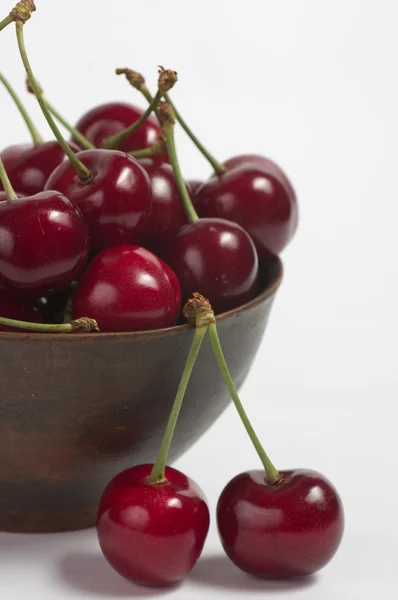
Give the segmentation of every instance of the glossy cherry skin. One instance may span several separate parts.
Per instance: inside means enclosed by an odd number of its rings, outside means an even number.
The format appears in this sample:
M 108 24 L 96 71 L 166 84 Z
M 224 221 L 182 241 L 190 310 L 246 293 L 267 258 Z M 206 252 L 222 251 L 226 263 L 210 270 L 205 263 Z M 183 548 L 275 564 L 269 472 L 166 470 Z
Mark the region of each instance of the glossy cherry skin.
M 172 166 L 170 164 L 148 158 L 140 160 L 140 164 L 144 167 L 150 178 L 152 194 L 152 205 L 146 232 L 142 242 L 143 246 L 156 253 L 161 253 L 170 243 L 173 240 L 181 226 L 188 222 L 186 215 L 176 183 Z
M 106 138 L 116 134 L 125 129 L 141 117 L 144 111 L 137 107 L 123 103 L 110 103 L 98 106 L 83 115 L 76 125 L 76 128 L 82 133 L 98 148 L 103 147 L 103 143 Z M 151 116 L 144 124 L 119 144 L 118 149 L 122 150 L 126 152 L 142 149 L 153 145 L 158 141 L 160 133 L 160 128 L 156 120 Z
M 72 286 L 61 292 L 48 296 L 42 296 L 36 299 L 35 305 L 40 312 L 44 316 L 46 323 L 59 323 L 63 321 L 64 313 L 68 300 L 73 291 Z
M 34 146 L 32 144 L 13 146 L 9 147 L 2 151 L 0 155 L 3 162 L 12 185 L 17 192 L 27 195 L 34 195 L 44 190 L 47 181 L 50 175 L 65 159 L 65 155 L 57 141 L 51 141 Z M 74 152 L 79 152 L 80 148 L 75 144 L 71 143 L 70 146 Z M 0 189 L 2 189 L 1 182 Z
M 76 176 L 75 170 L 69 161 L 62 164 L 52 173 L 46 185 L 46 189 L 57 189 L 66 195 L 75 204 L 79 206 L 88 224 L 91 242 L 91 248 L 94 252 L 98 252 L 105 248 L 127 243 L 138 243 L 145 233 L 151 206 L 151 192 L 149 178 L 146 172 L 135 159 L 120 151 L 100 150 L 85 150 L 76 155 L 91 172 L 94 177 L 86 183 L 81 183 Z
M 6 318 L 28 322 L 43 323 L 43 316 L 36 306 L 35 306 L 33 298 L 24 298 L 14 293 L 0 285 L 0 316 Z M 24 330 L 12 328 L 2 325 L 0 325 L 0 332 L 23 332 Z
M 257 252 L 249 235 L 238 224 L 219 219 L 202 219 L 194 223 L 187 224 L 181 228 L 165 254 L 164 258 L 174 271 L 179 279 L 183 292 L 183 300 L 187 301 L 195 291 L 210 299 L 213 310 L 217 313 L 225 312 L 249 301 L 257 294 L 259 282 L 259 268 Z
M 87 225 L 79 208 L 73 205 L 70 200 L 57 191 L 46 191 L 32 196 L 7 202 L 0 202 L 0 280 L 8 287 L 37 296 L 51 294 L 64 289 L 80 275 L 88 256 L 89 242 Z
M 116 476 L 107 487 L 102 497 L 98 511 L 97 524 L 98 538 L 103 554 L 113 568 L 125 578 L 141 585 L 160 586 L 175 584 L 179 582 L 192 570 L 200 556 L 208 533 L 210 518 L 206 500 L 198 485 L 182 473 L 170 467 L 166 467 L 166 484 L 150 485 L 147 480 L 151 472 L 152 465 L 141 465 L 129 469 Z
M 181 309 L 181 290 L 177 278 L 169 266 L 151 252 L 139 246 L 123 245 L 104 250 L 92 260 L 81 277 L 72 298 L 72 310 L 75 318 L 87 315 L 97 320 L 101 331 L 106 332 L 140 331 L 166 328 L 175 325 Z
M 239 224 L 250 234 L 254 241 L 261 260 L 266 260 L 282 251 L 294 235 L 297 225 L 297 200 L 289 194 L 285 185 L 275 176 L 269 173 L 262 168 L 244 163 L 241 167 L 232 169 L 220 177 L 213 177 L 198 190 L 195 196 L 195 207 L 201 217 L 217 217 L 230 220 Z
M 243 155 L 239 155 L 231 158 L 224 162 L 224 165 L 230 170 L 237 168 L 243 165 L 251 165 L 259 167 L 279 179 L 286 187 L 290 195 L 297 202 L 296 194 L 290 180 L 284 171 L 273 161 L 264 156 L 253 154 L 247 154 Z
M 309 575 L 320 570 L 332 559 L 340 544 L 344 529 L 344 515 L 341 500 L 333 485 L 320 473 L 307 470 L 282 471 L 283 481 L 280 485 L 269 485 L 264 471 L 251 471 L 239 475 L 227 484 L 220 497 L 217 508 L 217 519 L 219 534 L 226 554 L 240 569 L 255 576 L 265 578 L 283 578 Z

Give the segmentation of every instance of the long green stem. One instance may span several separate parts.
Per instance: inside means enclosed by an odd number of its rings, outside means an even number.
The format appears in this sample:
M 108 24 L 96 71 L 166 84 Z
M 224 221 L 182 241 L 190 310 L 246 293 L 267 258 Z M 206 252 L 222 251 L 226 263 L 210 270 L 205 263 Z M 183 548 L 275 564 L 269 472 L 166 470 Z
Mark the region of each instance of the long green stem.
M 21 100 L 10 83 L 2 73 L 0 73 L 0 81 L 6 89 L 10 95 L 19 111 L 26 125 L 30 132 L 34 145 L 38 145 L 42 143 L 43 139 L 34 124 L 26 109 L 23 104 Z
M 104 140 L 104 147 L 110 149 L 117 148 L 120 143 L 133 133 L 141 126 L 143 125 L 154 111 L 156 111 L 158 104 L 162 96 L 161 92 L 158 92 L 155 96 L 151 101 L 146 111 L 142 114 L 140 118 L 131 125 L 125 129 L 115 135 L 111 136 Z
M 64 324 L 47 324 L 26 322 L 17 320 L 0 317 L 0 325 L 6 326 L 11 328 L 27 330 L 28 331 L 43 333 L 82 333 L 99 332 L 98 325 L 94 319 L 83 318 Z
M 207 332 L 207 327 L 200 327 L 195 329 L 195 334 L 188 356 L 178 389 L 174 402 L 156 461 L 154 465 L 148 481 L 153 484 L 165 482 L 165 469 L 173 436 L 185 394 L 192 372 L 204 338 Z
M 205 147 L 200 141 L 187 124 L 171 100 L 169 94 L 164 94 L 165 99 L 174 111 L 176 119 L 199 150 L 208 161 L 214 169 L 217 175 L 223 175 L 228 169 L 218 161 L 216 159 Z
M 183 177 L 176 152 L 174 132 L 174 124 L 170 123 L 164 123 L 163 129 L 166 139 L 167 148 L 171 164 L 173 168 L 177 186 L 188 218 L 191 222 L 195 222 L 199 220 L 199 217 L 195 209 L 191 199 Z
M 46 106 L 55 119 L 64 126 L 66 130 L 70 132 L 81 147 L 87 149 L 96 149 L 96 146 L 89 140 L 79 131 L 69 123 L 47 99 L 45 99 Z
M 80 161 L 71 149 L 63 137 L 45 103 L 40 87 L 37 82 L 33 73 L 27 54 L 24 41 L 24 24 L 20 21 L 16 21 L 16 29 L 18 45 L 22 61 L 24 65 L 26 72 L 35 95 L 41 109 L 56 139 L 71 162 L 77 174 L 80 181 L 86 181 L 92 178 L 92 175 L 88 168 Z
M 0 157 L 0 179 L 2 184 L 8 201 L 12 201 L 17 199 L 18 198 L 13 188 L 8 176 L 3 162 Z
M 213 350 L 222 374 L 238 413 L 263 465 L 267 475 L 268 479 L 271 484 L 276 484 L 281 481 L 281 476 L 270 460 L 254 430 L 246 413 L 237 392 L 227 365 L 223 352 L 219 338 L 216 324 L 214 323 L 209 326 L 209 335 Z
M 0 31 L 1 31 L 10 24 L 15 21 L 14 15 L 10 14 L 1 21 L 0 22 Z

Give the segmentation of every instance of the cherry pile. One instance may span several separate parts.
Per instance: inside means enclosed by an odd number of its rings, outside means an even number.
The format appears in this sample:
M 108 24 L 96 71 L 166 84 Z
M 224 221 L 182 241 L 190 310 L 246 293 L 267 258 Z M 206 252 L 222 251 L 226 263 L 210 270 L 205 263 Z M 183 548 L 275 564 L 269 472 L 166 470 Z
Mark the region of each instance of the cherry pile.
M 215 315 L 251 301 L 261 289 L 261 275 L 290 242 L 298 225 L 297 197 L 288 178 L 278 165 L 264 157 L 247 153 L 219 163 L 198 140 L 172 102 L 169 93 L 177 81 L 177 73 L 160 67 L 157 92 L 153 97 L 140 74 L 128 69 L 117 69 L 149 102 L 146 110 L 116 102 L 101 105 L 84 114 L 74 128 L 49 104 L 35 78 L 25 49 L 24 26 L 36 9 L 33 0 L 22 0 L 0 24 L 0 30 L 15 22 L 19 52 L 27 75 L 29 91 L 34 94 L 56 139 L 44 142 L 5 76 L 0 76 L 30 130 L 33 142 L 9 147 L 0 152 L 0 329 L 6 331 L 78 332 L 83 331 L 144 331 L 175 326 L 183 314 L 196 330 L 155 464 L 135 466 L 117 475 L 105 489 L 98 509 L 97 530 L 102 553 L 117 572 L 138 584 L 165 585 L 179 583 L 199 560 L 209 530 L 210 514 L 204 494 L 193 480 L 167 465 L 168 454 L 188 383 L 204 338 L 208 336 L 221 373 L 239 415 L 264 468 L 241 474 L 229 482 L 221 493 L 217 508 L 218 531 L 225 553 L 242 570 L 259 577 L 280 578 L 308 575 L 324 567 L 333 558 L 342 538 L 344 526 L 343 508 L 337 491 L 323 475 L 309 470 L 278 471 L 267 456 L 244 410 L 226 364 L 218 334 Z M 175 147 L 174 128 L 178 122 L 212 166 L 213 174 L 205 181 L 184 181 Z M 72 133 L 67 143 L 56 124 L 57 119 Z

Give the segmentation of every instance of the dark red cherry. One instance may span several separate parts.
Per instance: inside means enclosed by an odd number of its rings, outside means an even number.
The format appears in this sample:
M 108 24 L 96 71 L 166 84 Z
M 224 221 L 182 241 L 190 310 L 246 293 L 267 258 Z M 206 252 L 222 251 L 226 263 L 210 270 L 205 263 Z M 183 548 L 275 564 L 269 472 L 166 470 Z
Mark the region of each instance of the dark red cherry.
M 0 153 L 0 155 L 12 185 L 16 191 L 29 196 L 34 195 L 44 190 L 47 181 L 50 175 L 65 159 L 65 155 L 57 141 L 51 141 L 34 146 L 32 144 L 13 146 L 7 148 Z M 71 143 L 70 146 L 74 152 L 79 152 L 80 148 L 75 144 Z M 2 189 L 1 182 L 0 189 Z
M 152 205 L 146 233 L 141 244 L 145 247 L 156 253 L 161 253 L 170 243 L 174 238 L 181 226 L 188 222 L 176 183 L 172 166 L 170 164 L 149 158 L 140 160 L 140 164 L 144 167 L 150 178 L 152 194 Z
M 116 134 L 125 129 L 141 117 L 144 111 L 141 109 L 131 105 L 122 103 L 108 103 L 94 108 L 81 117 L 75 127 L 82 133 L 97 147 L 102 147 L 105 139 Z M 152 146 L 158 141 L 160 133 L 160 128 L 157 122 L 154 118 L 150 117 L 145 123 L 128 137 L 119 144 L 118 149 L 122 150 L 126 152 L 137 150 Z
M 261 168 L 248 164 L 239 167 L 229 171 L 220 177 L 213 177 L 198 190 L 194 200 L 196 209 L 201 217 L 217 217 L 233 221 L 239 224 L 250 234 L 254 241 L 261 260 L 266 260 L 281 252 L 294 235 L 297 225 L 297 201 L 288 192 L 286 187 L 278 178 Z
M 252 165 L 263 169 L 284 183 L 288 191 L 292 198 L 296 199 L 296 193 L 286 173 L 273 161 L 264 156 L 253 154 L 246 154 L 244 155 L 239 155 L 231 158 L 224 162 L 224 165 L 231 170 L 239 167 L 243 165 Z
M 47 191 L 28 197 L 0 203 L 0 281 L 9 287 L 37 296 L 49 294 L 65 289 L 81 272 L 87 259 L 89 246 L 87 226 L 80 210 L 71 203 L 69 199 L 56 191 Z
M 165 254 L 165 259 L 175 272 L 180 282 L 183 292 L 183 301 L 189 300 L 195 291 L 210 299 L 214 312 L 220 313 L 234 308 L 252 299 L 257 294 L 259 272 L 257 252 L 249 235 L 238 224 L 219 219 L 202 219 L 196 222 L 185 225 L 181 228 Z
M 209 512 L 205 497 L 197 484 L 180 472 L 170 467 L 166 467 L 166 483 L 154 485 L 147 482 L 153 465 L 141 465 L 129 469 L 116 476 L 107 487 L 100 502 L 97 520 L 97 530 L 99 542 L 105 558 L 118 573 L 129 580 L 142 585 L 161 586 L 179 583 L 192 570 L 201 555 L 209 528 Z
M 120 151 L 102 150 L 87 150 L 81 152 L 77 155 L 80 160 L 93 174 L 93 178 L 84 184 L 80 182 L 71 163 L 67 160 L 53 172 L 46 185 L 46 189 L 57 189 L 66 195 L 75 204 L 79 206 L 88 224 L 91 241 L 91 248 L 95 253 L 105 248 L 127 243 L 138 243 L 145 233 L 151 206 L 151 194 L 149 178 L 146 172 L 135 159 Z
M 309 575 L 321 569 L 332 559 L 340 544 L 344 528 L 344 515 L 341 500 L 336 490 L 324 476 L 314 471 L 302 470 L 281 472 L 283 482 L 272 486 L 268 483 L 264 471 L 254 471 L 241 474 L 228 483 L 220 497 L 217 508 L 217 520 L 220 537 L 226 554 L 240 569 L 258 577 L 269 578 L 282 578 Z
M 181 307 L 181 290 L 178 280 L 169 266 L 148 250 L 138 246 L 124 245 L 104 250 L 92 260 L 81 277 L 73 295 L 72 306 L 74 318 L 78 318 L 88 314 L 98 322 L 101 332 L 154 330 L 173 326 L 178 319 Z
M 0 285 L 0 316 L 6 318 L 28 322 L 43 323 L 43 316 L 36 306 L 35 306 L 33 298 L 24 298 L 14 293 Z M 24 330 L 11 328 L 0 324 L 0 331 L 23 332 Z
M 192 195 L 196 195 L 195 194 L 199 188 L 203 185 L 204 182 L 199 180 L 189 180 L 187 183 L 187 185 Z

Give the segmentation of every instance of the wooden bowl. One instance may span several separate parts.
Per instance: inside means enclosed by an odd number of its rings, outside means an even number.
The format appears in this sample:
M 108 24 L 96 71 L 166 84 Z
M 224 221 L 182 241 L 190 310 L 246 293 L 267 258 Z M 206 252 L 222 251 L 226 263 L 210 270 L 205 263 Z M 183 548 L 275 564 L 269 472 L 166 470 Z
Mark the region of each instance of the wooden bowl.
M 18 532 L 50 532 L 81 529 L 94 525 L 98 501 L 108 481 L 118 472 L 134 464 L 153 462 L 166 424 L 193 335 L 192 327 L 184 325 L 164 330 L 139 333 L 94 334 L 90 335 L 0 333 L 0 530 Z M 231 372 L 238 388 L 246 378 L 262 338 L 274 298 L 282 278 L 282 264 L 276 260 L 262 292 L 250 303 L 217 317 L 219 333 Z M 190 383 L 173 442 L 170 460 L 176 459 L 207 430 L 228 405 L 230 399 L 216 364 L 209 341 L 205 340 Z

